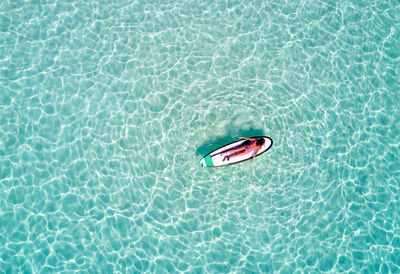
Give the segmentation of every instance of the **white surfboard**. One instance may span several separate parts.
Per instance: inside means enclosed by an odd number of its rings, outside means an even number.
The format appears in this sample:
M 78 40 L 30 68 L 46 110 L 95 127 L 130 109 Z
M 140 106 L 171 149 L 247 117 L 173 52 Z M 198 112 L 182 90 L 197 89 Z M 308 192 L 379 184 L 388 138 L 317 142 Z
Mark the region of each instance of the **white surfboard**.
M 241 146 L 243 142 L 248 141 L 245 139 L 243 139 L 226 145 L 211 152 L 202 158 L 199 163 L 203 167 L 218 167 L 225 166 L 242 162 L 251 159 L 253 156 L 254 150 L 248 153 L 240 156 L 227 158 L 224 161 L 225 155 L 222 157 L 221 153 L 237 148 Z M 272 147 L 273 142 L 271 138 L 266 136 L 258 136 L 250 138 L 263 138 L 265 142 L 262 147 L 257 153 L 256 157 L 262 154 Z

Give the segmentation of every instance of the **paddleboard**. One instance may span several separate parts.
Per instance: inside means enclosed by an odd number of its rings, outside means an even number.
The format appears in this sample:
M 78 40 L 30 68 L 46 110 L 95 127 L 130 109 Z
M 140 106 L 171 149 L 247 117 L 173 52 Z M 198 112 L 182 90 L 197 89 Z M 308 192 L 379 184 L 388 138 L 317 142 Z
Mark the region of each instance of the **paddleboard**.
M 220 154 L 239 147 L 248 140 L 242 138 L 241 140 L 233 142 L 217 149 L 211 152 L 202 158 L 199 162 L 201 167 L 218 167 L 230 165 L 242 162 L 248 160 L 250 160 L 253 156 L 254 151 L 247 153 L 247 154 L 235 157 L 230 157 L 228 161 L 226 158 L 224 162 L 225 155 L 223 156 Z M 257 136 L 252 138 L 263 138 L 265 142 L 262 147 L 257 153 L 256 157 L 262 154 L 272 147 L 273 142 L 271 138 L 266 136 Z

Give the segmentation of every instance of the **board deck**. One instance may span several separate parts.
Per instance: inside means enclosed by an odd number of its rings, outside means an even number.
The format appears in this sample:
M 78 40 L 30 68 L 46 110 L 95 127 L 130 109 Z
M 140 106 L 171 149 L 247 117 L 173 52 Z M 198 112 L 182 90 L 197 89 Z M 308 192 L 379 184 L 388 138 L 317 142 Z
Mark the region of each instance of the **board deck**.
M 236 157 L 231 157 L 229 160 L 227 159 L 224 161 L 225 156 L 221 156 L 221 153 L 226 152 L 230 150 L 239 147 L 247 140 L 243 139 L 243 140 L 236 141 L 221 147 L 211 152 L 205 156 L 200 160 L 200 166 L 205 167 L 218 167 L 230 165 L 242 162 L 251 159 L 254 153 L 250 153 Z M 256 157 L 260 155 L 270 149 L 273 143 L 272 138 L 265 136 L 250 137 L 253 138 L 264 138 L 265 142 L 261 149 L 257 153 Z

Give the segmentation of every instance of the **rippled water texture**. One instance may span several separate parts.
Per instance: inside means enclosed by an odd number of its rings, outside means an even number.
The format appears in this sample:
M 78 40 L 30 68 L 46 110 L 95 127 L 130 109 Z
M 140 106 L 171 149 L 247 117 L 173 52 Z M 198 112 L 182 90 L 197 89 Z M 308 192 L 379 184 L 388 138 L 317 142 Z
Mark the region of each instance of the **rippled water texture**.
M 0 273 L 75 271 L 107 273 L 160 272 L 188 271 L 200 273 L 296 271 L 400 272 L 400 158 L 400 3 L 396 1 L 195 1 L 75 1 L 0 1 Z M 268 135 L 275 141 L 271 150 L 253 161 L 225 168 L 207 169 L 198 167 L 198 160 L 208 152 L 239 137 Z

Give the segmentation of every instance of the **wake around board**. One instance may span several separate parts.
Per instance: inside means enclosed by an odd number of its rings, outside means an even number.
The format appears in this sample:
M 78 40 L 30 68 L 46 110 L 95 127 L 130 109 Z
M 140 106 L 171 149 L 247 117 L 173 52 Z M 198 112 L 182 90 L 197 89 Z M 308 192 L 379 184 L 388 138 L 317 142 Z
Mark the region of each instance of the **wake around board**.
M 248 160 L 250 160 L 253 156 L 254 151 L 251 153 L 235 157 L 231 157 L 224 160 L 225 156 L 221 156 L 221 153 L 228 152 L 233 149 L 240 147 L 245 142 L 249 140 L 243 139 L 242 140 L 236 141 L 219 148 L 211 152 L 205 156 L 200 160 L 200 166 L 205 167 L 218 167 L 230 165 L 242 162 Z M 264 143 L 261 148 L 257 153 L 256 157 L 262 154 L 272 147 L 273 142 L 271 138 L 266 136 L 258 136 L 250 138 L 263 138 L 265 142 Z

